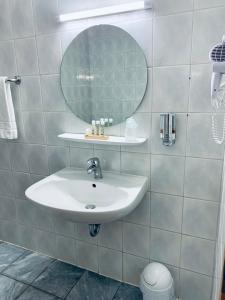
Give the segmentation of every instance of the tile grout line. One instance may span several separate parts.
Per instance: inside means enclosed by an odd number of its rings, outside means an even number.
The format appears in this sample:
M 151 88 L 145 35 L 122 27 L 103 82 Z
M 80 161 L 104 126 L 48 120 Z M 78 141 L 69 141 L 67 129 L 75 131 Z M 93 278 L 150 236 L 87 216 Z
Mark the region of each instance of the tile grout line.
M 84 269 L 83 268 L 84 272 L 83 273 L 77 282 L 75 282 L 75 283 L 69 291 L 65 296 L 63 299 L 66 299 L 74 288 L 78 283 L 85 275 L 86 272 L 88 272 L 88 270 Z

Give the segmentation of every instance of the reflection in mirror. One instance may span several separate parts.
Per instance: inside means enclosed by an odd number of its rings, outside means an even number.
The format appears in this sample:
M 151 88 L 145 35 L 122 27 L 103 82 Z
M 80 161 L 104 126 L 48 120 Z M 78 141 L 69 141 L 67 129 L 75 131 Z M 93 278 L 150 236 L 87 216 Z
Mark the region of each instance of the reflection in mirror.
M 134 39 L 125 31 L 117 27 L 109 25 L 101 25 L 88 28 L 82 32 L 71 42 L 64 55 L 61 66 L 61 84 L 63 93 L 67 103 L 74 114 L 89 124 L 93 120 L 98 120 L 101 118 L 113 118 L 113 124 L 121 123 L 134 113 L 140 104 L 144 96 L 147 84 L 147 69 L 146 60 L 143 51 Z

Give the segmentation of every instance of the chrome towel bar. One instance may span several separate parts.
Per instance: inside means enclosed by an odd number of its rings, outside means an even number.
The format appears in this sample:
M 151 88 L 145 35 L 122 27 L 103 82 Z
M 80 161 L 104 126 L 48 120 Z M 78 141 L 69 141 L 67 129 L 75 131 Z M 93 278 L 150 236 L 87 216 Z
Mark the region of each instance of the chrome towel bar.
M 20 76 L 16 76 L 13 78 L 9 78 L 5 81 L 7 82 L 14 83 L 18 85 L 22 84 L 21 83 L 21 77 Z

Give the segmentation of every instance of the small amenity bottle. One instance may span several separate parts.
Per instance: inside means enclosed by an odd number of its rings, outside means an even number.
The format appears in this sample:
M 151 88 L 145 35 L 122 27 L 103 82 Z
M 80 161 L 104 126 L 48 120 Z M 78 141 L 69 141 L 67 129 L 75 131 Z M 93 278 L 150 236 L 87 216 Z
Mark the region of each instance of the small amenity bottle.
M 96 121 L 96 135 L 99 135 L 100 133 L 100 121 L 98 121 L 100 120 Z
M 108 127 L 109 125 L 109 119 L 107 118 L 104 119 L 105 125 L 105 127 Z
M 92 120 L 92 135 L 95 135 L 96 133 L 96 121 L 94 120 Z
M 109 126 L 112 126 L 113 124 L 113 118 L 109 118 Z
M 138 125 L 134 118 L 132 117 L 131 117 L 126 120 L 125 131 L 125 140 L 130 141 L 135 141 L 137 136 L 136 137 Z
M 104 136 L 104 130 L 105 122 L 103 118 L 101 118 L 100 121 L 100 135 Z

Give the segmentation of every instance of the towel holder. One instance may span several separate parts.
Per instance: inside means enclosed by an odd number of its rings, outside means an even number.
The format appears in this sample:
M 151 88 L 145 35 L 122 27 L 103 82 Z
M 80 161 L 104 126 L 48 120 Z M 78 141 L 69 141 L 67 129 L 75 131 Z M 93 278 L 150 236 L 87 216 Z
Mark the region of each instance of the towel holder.
M 10 78 L 6 79 L 6 82 L 14 83 L 18 85 L 22 84 L 21 83 L 21 77 L 19 76 L 15 76 L 14 78 Z

